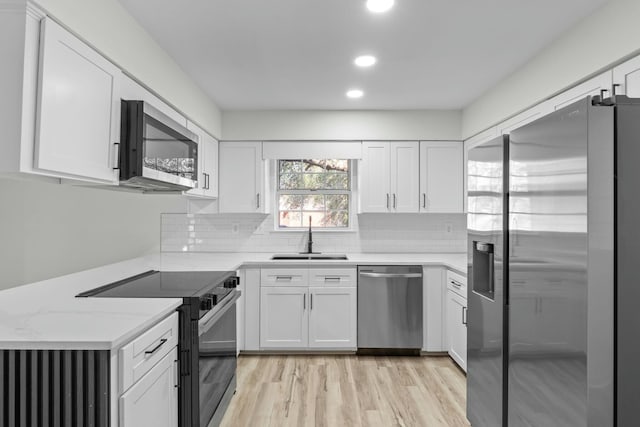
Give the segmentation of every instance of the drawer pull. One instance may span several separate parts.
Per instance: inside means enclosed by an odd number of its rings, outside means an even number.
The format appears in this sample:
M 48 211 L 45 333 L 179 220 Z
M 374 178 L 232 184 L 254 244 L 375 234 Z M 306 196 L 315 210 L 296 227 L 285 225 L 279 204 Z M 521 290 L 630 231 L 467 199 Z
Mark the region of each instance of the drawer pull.
M 154 353 L 162 347 L 167 341 L 167 339 L 164 339 L 164 338 L 160 340 L 160 342 L 157 346 L 150 350 L 146 351 L 145 352 L 146 355 L 150 355 Z
M 276 276 L 276 281 L 290 281 L 292 280 L 292 276 Z
M 324 280 L 326 282 L 340 282 L 341 280 L 341 278 L 339 277 L 325 277 Z
M 452 279 L 451 281 L 450 279 L 450 283 L 457 288 L 461 288 L 462 286 L 462 284 Z

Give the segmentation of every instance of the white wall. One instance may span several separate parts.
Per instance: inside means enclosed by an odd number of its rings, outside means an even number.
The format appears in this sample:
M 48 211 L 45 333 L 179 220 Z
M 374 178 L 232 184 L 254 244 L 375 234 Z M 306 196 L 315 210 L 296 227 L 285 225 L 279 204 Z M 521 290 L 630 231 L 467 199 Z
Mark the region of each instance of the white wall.
M 445 110 L 361 111 L 225 111 L 222 116 L 223 140 L 421 140 L 461 140 L 461 112 Z
M 599 10 L 568 31 L 537 55 L 524 66 L 464 109 L 462 134 L 465 139 L 499 122 L 548 98 L 574 84 L 596 74 L 628 57 L 637 54 L 640 48 L 640 0 L 611 0 Z
M 160 247 L 160 221 L 162 212 L 185 212 L 184 201 L 180 196 L 157 196 L 38 182 L 0 178 L 0 289 L 6 288 L 54 277 L 159 251 Z
M 122 68 L 154 91 L 200 126 L 216 137 L 221 137 L 221 114 L 219 109 L 185 73 L 175 61 L 166 53 L 122 6 L 117 0 L 35 0 L 39 5 L 72 31 L 88 42 Z

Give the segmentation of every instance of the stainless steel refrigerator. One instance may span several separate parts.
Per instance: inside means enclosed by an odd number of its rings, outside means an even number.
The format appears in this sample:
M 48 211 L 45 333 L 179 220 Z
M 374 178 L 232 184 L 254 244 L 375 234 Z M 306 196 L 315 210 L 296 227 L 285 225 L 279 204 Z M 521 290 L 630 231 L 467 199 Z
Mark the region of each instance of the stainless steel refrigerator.
M 544 117 L 469 151 L 468 166 L 468 290 L 467 416 L 473 426 L 632 426 L 636 420 L 634 414 L 640 402 L 635 389 L 640 382 L 640 348 L 635 339 L 640 330 L 640 317 L 634 307 L 640 296 L 633 267 L 640 264 L 640 251 L 635 248 L 640 236 L 636 223 L 640 217 L 640 103 L 625 97 L 609 100 L 589 97 Z

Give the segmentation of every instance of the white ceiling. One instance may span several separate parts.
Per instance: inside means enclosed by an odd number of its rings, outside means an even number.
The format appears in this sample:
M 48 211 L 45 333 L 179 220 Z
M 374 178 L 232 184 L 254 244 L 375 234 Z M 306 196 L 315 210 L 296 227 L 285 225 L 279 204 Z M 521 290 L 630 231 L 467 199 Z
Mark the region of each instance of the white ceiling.
M 518 68 L 566 30 L 604 4 L 608 0 L 397 0 L 394 8 L 386 14 L 376 15 L 367 11 L 363 0 L 164 0 L 119 0 L 130 12 L 223 110 L 274 109 L 458 109 L 464 107 Z M 377 55 L 378 63 L 370 69 L 358 69 L 352 62 L 355 56 L 366 53 Z M 366 95 L 358 100 L 347 99 L 344 94 L 348 88 L 362 88 Z

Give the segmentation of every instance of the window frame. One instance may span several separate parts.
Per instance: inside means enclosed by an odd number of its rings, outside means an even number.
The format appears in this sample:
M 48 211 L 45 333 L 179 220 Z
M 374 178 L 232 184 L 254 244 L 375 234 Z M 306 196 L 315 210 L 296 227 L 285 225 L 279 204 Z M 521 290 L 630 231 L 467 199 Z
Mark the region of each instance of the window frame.
M 280 160 L 305 160 L 303 159 L 274 159 L 272 166 L 273 173 L 271 183 L 273 187 L 274 202 L 273 206 L 274 228 L 274 232 L 298 232 L 308 230 L 308 226 L 294 227 L 280 227 L 279 220 L 280 207 L 279 206 L 279 199 L 281 194 L 302 195 L 312 195 L 316 194 L 329 195 L 348 195 L 348 227 L 322 227 L 312 226 L 313 232 L 318 232 L 323 233 L 327 232 L 331 233 L 354 232 L 355 203 L 354 199 L 356 195 L 355 189 L 357 176 L 355 171 L 357 162 L 352 159 L 340 159 L 348 161 L 349 167 L 348 177 L 349 181 L 349 190 L 332 189 L 310 190 L 280 190 L 279 186 L 280 168 Z

